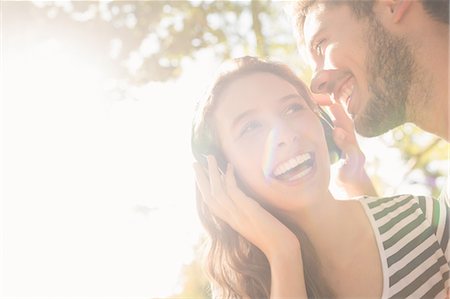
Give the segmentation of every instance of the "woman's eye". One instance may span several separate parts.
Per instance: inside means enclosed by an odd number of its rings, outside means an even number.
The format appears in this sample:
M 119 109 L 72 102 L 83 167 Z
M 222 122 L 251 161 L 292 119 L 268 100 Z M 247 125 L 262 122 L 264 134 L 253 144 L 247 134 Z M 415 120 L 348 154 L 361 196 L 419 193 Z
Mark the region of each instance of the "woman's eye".
M 287 109 L 286 110 L 285 114 L 288 115 L 294 114 L 296 112 L 303 110 L 304 106 L 298 103 L 296 103 L 294 104 L 289 105 Z
M 246 124 L 245 124 L 240 133 L 240 136 L 242 136 L 246 134 L 250 133 L 254 131 L 260 127 L 262 127 L 261 126 L 260 122 L 256 121 L 251 121 Z

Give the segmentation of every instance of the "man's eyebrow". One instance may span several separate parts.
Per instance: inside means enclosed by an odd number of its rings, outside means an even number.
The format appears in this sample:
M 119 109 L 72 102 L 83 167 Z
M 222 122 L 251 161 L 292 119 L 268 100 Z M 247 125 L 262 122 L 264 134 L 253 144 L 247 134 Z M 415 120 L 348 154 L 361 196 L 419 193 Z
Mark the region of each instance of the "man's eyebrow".
M 318 36 L 323 33 L 326 29 L 327 28 L 321 25 L 317 31 L 312 35 L 309 41 L 304 40 L 306 41 L 305 42 L 307 49 L 314 51 L 315 49 L 314 50 L 313 46 Z

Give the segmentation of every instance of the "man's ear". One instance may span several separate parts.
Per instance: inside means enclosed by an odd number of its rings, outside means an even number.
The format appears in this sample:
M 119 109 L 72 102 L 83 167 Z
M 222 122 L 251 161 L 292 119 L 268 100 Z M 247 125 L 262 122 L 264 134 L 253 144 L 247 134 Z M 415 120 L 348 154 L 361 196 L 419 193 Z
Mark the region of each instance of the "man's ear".
M 404 15 L 405 15 L 411 4 L 413 0 L 389 0 L 385 2 L 390 12 L 390 13 L 393 23 L 399 23 L 402 19 Z

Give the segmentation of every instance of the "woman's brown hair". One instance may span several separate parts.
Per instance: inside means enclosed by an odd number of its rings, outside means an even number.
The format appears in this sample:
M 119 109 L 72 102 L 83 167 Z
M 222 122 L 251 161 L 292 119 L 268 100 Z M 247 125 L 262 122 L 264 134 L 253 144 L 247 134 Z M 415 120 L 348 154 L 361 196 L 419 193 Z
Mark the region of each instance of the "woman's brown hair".
M 269 298 L 271 281 L 270 272 L 270 266 L 264 254 L 255 246 L 244 238 L 223 221 L 209 212 L 208 208 L 203 202 L 197 190 L 197 205 L 199 217 L 208 234 L 208 245 L 205 260 L 205 269 L 211 281 L 214 294 L 219 298 Z M 304 83 L 285 65 L 247 56 L 235 59 L 223 66 L 216 77 L 203 100 L 198 104 L 196 116 L 193 121 L 191 144 L 193 154 L 197 161 L 206 166 L 206 155 L 214 155 L 222 167 L 226 164 L 226 159 L 221 150 L 215 133 L 213 114 L 222 93 L 231 83 L 247 75 L 264 72 L 273 74 L 289 82 L 307 102 L 311 109 L 316 108 Z M 320 262 L 311 243 L 306 235 L 297 227 L 268 207 L 263 206 L 295 233 L 301 244 L 306 287 L 309 298 L 328 298 L 333 297 L 333 293 L 322 275 Z M 243 192 L 250 193 L 245 187 L 241 184 Z

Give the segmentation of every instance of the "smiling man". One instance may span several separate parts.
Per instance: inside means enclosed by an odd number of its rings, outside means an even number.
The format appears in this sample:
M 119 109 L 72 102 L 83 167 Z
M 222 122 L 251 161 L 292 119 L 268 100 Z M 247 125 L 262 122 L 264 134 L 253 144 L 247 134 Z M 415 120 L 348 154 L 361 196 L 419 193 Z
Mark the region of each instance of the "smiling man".
M 336 101 L 341 101 L 353 119 L 357 133 L 367 137 L 377 136 L 406 122 L 411 122 L 425 130 L 449 141 L 449 84 L 449 0 L 382 0 L 325 1 L 317 0 L 299 0 L 294 9 L 299 45 L 306 53 L 314 72 L 310 89 L 315 93 L 327 94 Z
M 355 123 L 356 130 L 363 136 L 376 136 L 406 122 L 412 122 L 420 127 L 449 141 L 448 120 L 448 87 L 449 27 L 448 18 L 449 0 L 437 0 L 431 1 L 387 0 L 389 1 L 299 1 L 296 10 L 300 42 L 307 53 L 315 74 L 310 87 L 314 93 L 327 93 L 337 100 L 343 101 Z

